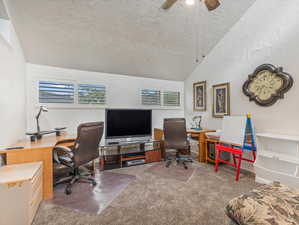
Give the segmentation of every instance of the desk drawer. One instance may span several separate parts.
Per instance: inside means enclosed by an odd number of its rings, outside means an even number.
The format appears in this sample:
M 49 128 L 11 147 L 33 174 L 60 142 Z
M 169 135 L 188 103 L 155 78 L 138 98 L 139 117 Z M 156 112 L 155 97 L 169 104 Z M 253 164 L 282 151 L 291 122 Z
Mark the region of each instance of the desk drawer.
M 42 183 L 40 183 L 36 190 L 33 194 L 33 196 L 30 200 L 29 205 L 29 224 L 31 224 L 37 211 L 40 204 L 42 200 L 43 194 Z
M 43 178 L 42 170 L 42 166 L 35 174 L 32 180 L 31 181 L 31 192 L 30 199 L 34 197 L 34 195 L 37 191 L 37 190 L 39 187 L 43 182 L 42 178 Z

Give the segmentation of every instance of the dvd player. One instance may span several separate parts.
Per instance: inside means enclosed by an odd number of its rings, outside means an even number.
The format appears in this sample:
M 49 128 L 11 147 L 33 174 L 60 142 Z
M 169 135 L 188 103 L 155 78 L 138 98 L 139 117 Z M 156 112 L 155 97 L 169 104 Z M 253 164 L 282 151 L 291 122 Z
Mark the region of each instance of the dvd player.
M 145 159 L 139 159 L 135 160 L 131 160 L 126 162 L 127 166 L 131 166 L 143 164 L 145 163 Z

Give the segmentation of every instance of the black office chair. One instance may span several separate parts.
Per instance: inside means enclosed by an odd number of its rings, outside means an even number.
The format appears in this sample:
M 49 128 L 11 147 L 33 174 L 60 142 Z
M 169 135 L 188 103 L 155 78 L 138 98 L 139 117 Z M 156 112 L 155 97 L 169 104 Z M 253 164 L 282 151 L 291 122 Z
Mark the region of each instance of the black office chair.
M 175 150 L 175 157 L 173 157 L 168 154 L 166 156 L 166 167 L 169 167 L 172 162 L 173 159 L 175 158 L 178 164 L 181 163 L 183 164 L 185 169 L 188 169 L 186 162 L 192 162 L 191 156 L 190 145 L 189 141 L 188 140 L 186 128 L 186 122 L 184 118 L 171 118 L 169 119 L 164 119 L 164 147 L 167 151 L 167 149 L 171 149 Z
M 60 144 L 66 144 L 72 140 L 68 140 L 62 141 L 54 147 L 53 152 L 53 158 L 56 163 L 64 165 L 68 167 L 72 170 L 71 176 L 63 178 L 55 183 L 55 185 L 68 181 L 65 191 L 66 194 L 71 194 L 72 192 L 71 188 L 74 183 L 81 179 L 86 180 L 90 182 L 94 185 L 96 185 L 96 181 L 94 179 L 91 175 L 80 174 L 79 167 L 80 167 L 94 160 L 99 157 L 99 144 L 101 140 L 103 133 L 104 126 L 104 122 L 96 122 L 92 123 L 85 123 L 78 126 L 77 133 L 77 137 L 74 141 L 74 145 L 71 147 L 63 146 Z

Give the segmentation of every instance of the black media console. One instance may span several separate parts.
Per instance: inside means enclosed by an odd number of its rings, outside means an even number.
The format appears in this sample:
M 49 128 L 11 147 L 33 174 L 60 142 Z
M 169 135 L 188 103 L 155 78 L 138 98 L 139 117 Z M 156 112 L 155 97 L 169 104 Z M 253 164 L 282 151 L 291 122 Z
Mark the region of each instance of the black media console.
M 145 140 L 143 141 L 139 141 L 117 142 L 109 142 L 105 144 L 100 147 L 100 168 L 103 170 L 108 169 L 119 168 L 127 166 L 135 165 L 140 164 L 161 161 L 161 157 L 160 140 Z

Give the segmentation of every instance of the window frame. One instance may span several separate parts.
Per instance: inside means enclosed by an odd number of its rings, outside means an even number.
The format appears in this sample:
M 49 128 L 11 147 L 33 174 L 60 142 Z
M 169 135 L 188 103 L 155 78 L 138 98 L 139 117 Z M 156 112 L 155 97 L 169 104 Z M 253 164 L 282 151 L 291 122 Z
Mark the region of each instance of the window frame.
M 179 89 L 180 88 L 174 89 L 168 89 L 145 87 L 144 89 L 143 87 L 139 89 L 139 103 L 141 108 L 148 109 L 167 110 L 182 110 L 184 106 L 183 96 L 184 96 L 183 90 Z M 145 90 L 143 89 L 151 90 L 160 91 L 160 105 L 146 105 L 142 104 L 142 90 Z M 180 105 L 178 106 L 164 105 L 164 92 L 177 92 L 179 93 L 179 97 Z
M 88 83 L 78 82 L 77 85 L 77 104 L 79 105 L 86 106 L 90 105 L 88 106 L 102 106 L 107 104 L 107 88 L 106 86 L 102 84 Z M 88 85 L 96 87 L 96 86 L 104 88 L 104 102 L 103 104 L 99 103 L 80 103 L 80 98 L 79 93 L 81 84 L 82 86 L 84 85 Z
M 145 107 L 162 107 L 161 94 L 161 90 L 153 88 L 142 88 L 142 90 L 141 88 L 139 92 L 140 98 L 140 104 Z M 159 92 L 159 104 L 144 104 L 143 101 L 143 92 L 144 90 L 155 91 L 155 92 Z
M 101 83 L 103 82 L 89 80 L 85 81 L 75 80 L 59 79 L 52 77 L 42 76 L 44 77 L 39 76 L 35 78 L 35 85 L 36 95 L 35 93 L 36 99 L 36 106 L 34 107 L 38 108 L 42 105 L 48 107 L 46 108 L 59 109 L 102 109 L 107 108 L 108 102 L 108 88 L 106 83 Z M 40 103 L 39 100 L 39 83 L 40 81 L 51 82 L 72 83 L 74 86 L 74 103 Z M 79 104 L 79 85 L 93 85 L 104 86 L 105 88 L 105 104 Z
M 85 80 L 81 79 L 62 79 L 57 76 L 53 76 L 53 74 L 45 74 L 43 77 L 39 74 L 35 74 L 31 79 L 27 80 L 28 85 L 31 83 L 34 88 L 30 88 L 26 91 L 29 96 L 31 96 L 31 91 L 33 91 L 33 95 L 36 103 L 34 108 L 38 108 L 43 105 L 49 108 L 56 109 L 80 109 L 84 110 L 93 109 L 97 109 L 101 110 L 110 107 L 114 107 L 110 104 L 111 96 L 110 91 L 111 86 L 110 82 L 93 79 L 89 79 Z M 136 101 L 138 98 L 138 102 L 130 103 L 130 108 L 134 108 L 160 110 L 183 110 L 184 106 L 184 93 L 182 88 L 167 88 L 167 89 L 144 86 L 137 89 L 138 93 L 137 92 Z M 39 103 L 39 81 L 60 82 L 74 83 L 74 103 Z M 79 104 L 78 89 L 80 84 L 83 85 L 87 85 L 89 84 L 103 86 L 105 87 L 105 104 Z M 143 105 L 141 91 L 144 89 L 160 91 L 160 105 Z M 172 106 L 164 105 L 164 100 L 163 93 L 165 92 L 179 92 L 180 96 L 180 106 Z
M 162 96 L 161 96 L 163 100 L 163 106 L 166 107 L 181 107 L 181 92 L 179 91 L 173 91 L 167 90 L 163 90 L 162 92 Z M 169 94 L 170 92 L 174 93 L 178 93 L 178 102 L 179 104 L 177 105 L 165 104 L 164 94 L 168 92 Z
M 76 96 L 75 84 L 71 82 L 63 81 L 55 81 L 43 80 L 39 80 L 38 83 L 38 100 L 39 104 L 43 105 L 46 104 L 66 104 L 68 105 L 75 104 L 75 94 Z M 60 101 L 54 102 L 42 102 L 40 101 L 41 97 L 40 92 L 41 94 L 40 85 L 41 87 L 41 83 L 50 83 L 60 85 L 58 84 L 65 85 L 72 85 L 72 102 L 58 102 Z M 67 92 L 66 90 L 65 92 Z

